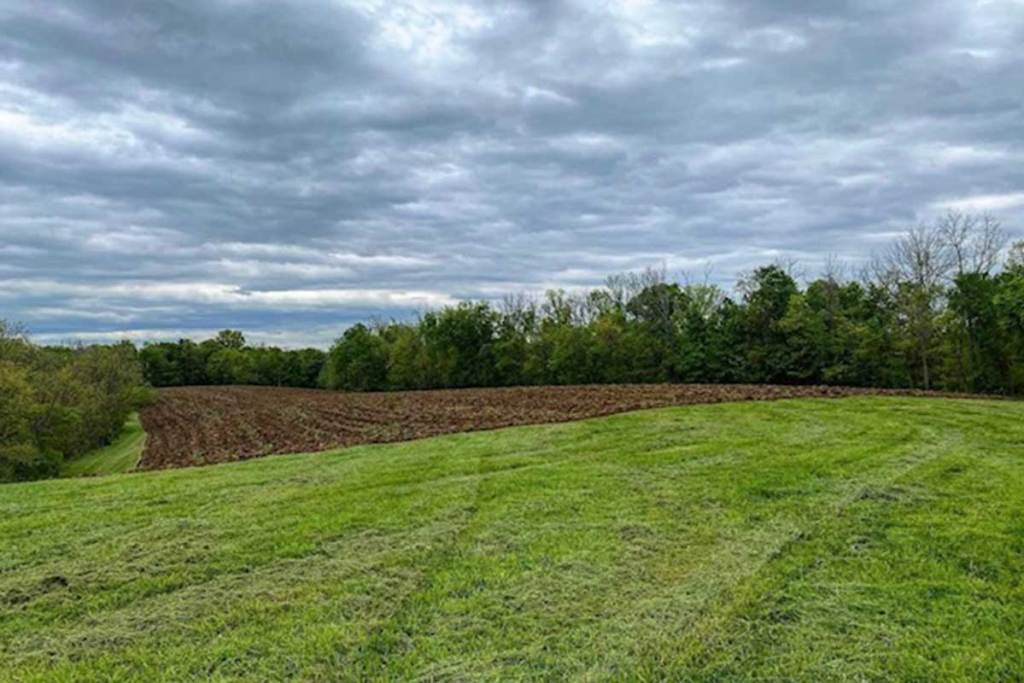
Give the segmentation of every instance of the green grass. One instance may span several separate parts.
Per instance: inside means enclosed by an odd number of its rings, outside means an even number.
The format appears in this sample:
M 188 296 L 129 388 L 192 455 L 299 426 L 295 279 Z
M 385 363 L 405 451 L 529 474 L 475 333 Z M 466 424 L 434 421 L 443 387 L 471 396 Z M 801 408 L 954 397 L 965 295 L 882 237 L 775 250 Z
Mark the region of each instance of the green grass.
M 145 435 L 137 413 L 132 413 L 119 436 L 109 445 L 64 463 L 61 472 L 61 477 L 73 477 L 111 474 L 128 472 L 135 468 L 142 454 L 145 441 Z
M 11 485 L 0 488 L 0 679 L 16 681 L 382 680 L 1021 681 L 1024 667 L 1024 404 L 1013 402 L 859 398 L 673 408 L 560 425 L 517 428 L 196 469 Z

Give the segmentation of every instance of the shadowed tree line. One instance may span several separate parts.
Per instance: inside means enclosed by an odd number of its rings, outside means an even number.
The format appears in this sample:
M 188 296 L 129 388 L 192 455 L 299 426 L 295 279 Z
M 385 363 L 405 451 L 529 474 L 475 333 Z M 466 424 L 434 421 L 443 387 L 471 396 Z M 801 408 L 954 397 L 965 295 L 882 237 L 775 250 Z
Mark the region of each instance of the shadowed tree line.
M 236 384 L 305 387 L 313 388 L 320 386 L 320 377 L 327 355 L 319 349 L 283 350 L 276 347 L 247 345 L 243 333 L 235 330 L 223 330 L 214 338 L 200 342 L 184 339 L 174 342 L 147 343 L 139 352 L 146 380 L 153 386 L 222 385 Z
M 1012 394 L 1024 387 L 1024 242 L 1006 250 L 1006 238 L 997 221 L 989 217 L 950 213 L 934 224 L 913 229 L 897 239 L 854 279 L 833 263 L 821 276 L 801 287 L 789 268 L 778 264 L 761 267 L 742 277 L 734 297 L 710 283 L 671 282 L 658 270 L 610 277 L 604 287 L 582 292 L 549 291 L 539 300 L 524 296 L 507 297 L 500 305 L 465 303 L 425 314 L 415 323 L 360 324 L 348 329 L 330 350 L 320 381 L 324 387 L 364 391 L 482 386 L 640 382 L 828 383 L 859 386 L 932 388 Z

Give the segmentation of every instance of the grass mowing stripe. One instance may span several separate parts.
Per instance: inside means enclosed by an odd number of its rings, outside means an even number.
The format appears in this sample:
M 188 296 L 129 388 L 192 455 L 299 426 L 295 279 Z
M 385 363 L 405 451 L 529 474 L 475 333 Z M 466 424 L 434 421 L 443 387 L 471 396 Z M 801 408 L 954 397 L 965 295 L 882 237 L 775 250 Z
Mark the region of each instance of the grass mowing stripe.
M 725 651 L 733 629 L 755 605 L 767 599 L 807 567 L 799 564 L 788 574 L 778 570 L 778 566 L 788 566 L 792 556 L 806 557 L 802 547 L 815 544 L 835 530 L 836 520 L 844 517 L 851 509 L 866 499 L 880 498 L 884 500 L 886 495 L 898 482 L 910 476 L 918 469 L 937 459 L 947 456 L 953 444 L 943 444 L 941 449 L 926 450 L 916 441 L 908 457 L 902 457 L 867 480 L 852 482 L 849 490 L 811 519 L 780 539 L 778 545 L 766 552 L 743 579 L 722 592 L 722 600 L 702 611 L 700 619 L 689 625 L 678 639 L 683 651 L 673 657 L 665 657 L 673 648 L 667 647 L 652 656 L 655 663 L 643 665 L 649 671 L 666 671 L 677 666 L 692 673 L 693 668 L 700 668 L 708 651 L 719 653 Z M 823 556 L 814 555 L 808 560 L 811 564 L 820 561 Z
M 719 543 L 715 552 L 708 558 L 697 562 L 691 570 L 686 572 L 681 583 L 668 585 L 670 589 L 653 598 L 638 595 L 624 608 L 627 615 L 632 614 L 637 623 L 644 623 L 642 610 L 653 603 L 660 608 L 651 612 L 659 616 L 653 622 L 648 618 L 643 626 L 652 635 L 657 635 L 676 624 L 687 625 L 690 618 L 699 618 L 722 592 L 728 593 L 732 586 L 729 582 L 723 583 L 723 575 L 741 584 L 751 572 L 756 572 L 770 557 L 781 550 L 793 538 L 799 534 L 799 527 L 795 522 L 784 519 L 766 519 L 754 528 L 736 531 L 738 535 L 727 543 Z M 870 472 L 873 481 L 892 476 L 888 470 L 902 471 L 909 466 L 901 460 L 883 469 Z M 613 642 L 603 642 L 595 649 L 603 653 L 616 649 Z M 616 614 L 603 617 L 604 621 L 623 621 L 623 611 L 619 610 Z M 675 594 L 672 585 L 682 586 L 682 594 Z M 661 616 L 671 621 L 665 623 L 656 623 Z M 854 498 L 856 490 L 844 497 Z M 640 610 L 639 614 L 634 613 L 634 607 Z M 655 452 L 664 453 L 663 449 Z
M 9 486 L 0 502 L 0 680 L 665 680 L 917 680 L 963 677 L 972 665 L 992 680 L 1011 680 L 1021 608 L 1020 558 L 1024 550 L 1022 403 L 860 398 L 664 409 L 568 424 L 510 429 L 306 456 L 281 456 L 221 467 Z
M 859 499 L 776 562 L 757 585 L 750 588 L 748 604 L 736 606 L 701 645 L 703 658 L 680 664 L 679 669 L 712 680 L 736 678 L 753 669 L 782 679 L 797 672 L 807 679 L 852 678 L 855 671 L 862 678 L 884 679 L 896 670 L 905 680 L 1020 680 L 1024 669 L 1024 653 L 1017 642 L 1001 636 L 1024 629 L 1024 597 L 1018 580 L 1024 565 L 1020 529 L 989 530 L 984 526 L 1000 520 L 999 512 L 1006 512 L 1005 494 L 1018 496 L 1008 518 L 1019 519 L 1024 509 L 1018 494 L 1023 483 L 1019 472 L 1000 471 L 1006 479 L 983 476 L 991 496 L 965 496 L 965 488 L 946 479 L 947 462 L 959 471 L 960 455 L 952 451 L 922 464 L 887 486 Z M 844 638 L 847 651 L 843 657 L 808 657 L 807 641 L 813 638 L 819 652 L 835 651 L 835 638 Z M 977 519 L 964 522 L 971 512 Z M 976 543 L 963 544 L 974 535 Z

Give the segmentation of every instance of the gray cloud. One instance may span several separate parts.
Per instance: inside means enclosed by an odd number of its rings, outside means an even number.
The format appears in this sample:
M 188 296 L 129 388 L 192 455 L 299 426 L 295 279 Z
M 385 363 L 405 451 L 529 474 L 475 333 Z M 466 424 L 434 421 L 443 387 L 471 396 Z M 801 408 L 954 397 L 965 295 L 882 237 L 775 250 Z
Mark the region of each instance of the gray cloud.
M 798 258 L 812 271 L 832 252 L 860 260 L 897 230 L 950 207 L 994 211 L 1012 230 L 1024 216 L 1024 8 L 1020 0 L 913 2 L 700 2 L 525 0 L 505 3 L 366 0 L 263 3 L 233 0 L 147 3 L 101 0 L 37 4 L 0 0 L 0 316 L 23 320 L 42 339 L 163 338 L 239 326 L 258 339 L 290 344 L 325 342 L 351 321 L 373 315 L 405 317 L 430 305 L 524 289 L 595 284 L 610 272 L 658 264 L 712 274 L 727 285 L 736 272 L 776 258 Z

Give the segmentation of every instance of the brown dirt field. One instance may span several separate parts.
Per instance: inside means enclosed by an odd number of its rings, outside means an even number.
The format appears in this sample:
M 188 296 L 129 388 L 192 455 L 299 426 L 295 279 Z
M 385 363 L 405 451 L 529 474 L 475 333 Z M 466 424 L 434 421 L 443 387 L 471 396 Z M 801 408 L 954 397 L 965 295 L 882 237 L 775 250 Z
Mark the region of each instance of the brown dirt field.
M 795 398 L 831 398 L 861 395 L 942 395 L 936 393 L 811 386 L 729 385 L 667 385 L 662 384 L 492 388 L 383 393 L 350 393 L 303 389 L 242 386 L 161 388 L 157 402 L 141 411 L 141 420 L 148 437 L 139 469 L 160 469 L 237 461 L 277 453 L 311 452 L 368 443 L 392 442 L 457 432 L 482 430 L 518 425 L 553 423 L 650 408 L 719 402 Z

